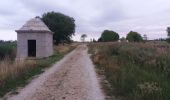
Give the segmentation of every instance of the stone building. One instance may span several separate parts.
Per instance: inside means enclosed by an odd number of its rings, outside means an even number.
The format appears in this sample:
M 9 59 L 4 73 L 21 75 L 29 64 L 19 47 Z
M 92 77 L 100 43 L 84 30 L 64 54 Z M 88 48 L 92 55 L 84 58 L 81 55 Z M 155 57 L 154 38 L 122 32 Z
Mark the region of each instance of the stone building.
M 42 58 L 51 56 L 53 53 L 53 34 L 49 29 L 39 17 L 36 17 L 26 22 L 26 24 L 22 26 L 19 30 L 16 30 L 17 34 L 17 58 L 21 59 L 32 58 Z

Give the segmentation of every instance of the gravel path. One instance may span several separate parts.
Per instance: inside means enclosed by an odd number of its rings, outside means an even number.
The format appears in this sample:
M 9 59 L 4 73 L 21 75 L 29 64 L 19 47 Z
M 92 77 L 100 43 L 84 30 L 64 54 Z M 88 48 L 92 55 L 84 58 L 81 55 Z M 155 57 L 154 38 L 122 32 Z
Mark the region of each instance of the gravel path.
M 104 100 L 104 94 L 103 94 L 101 89 L 95 72 L 94 65 L 93 65 L 87 52 L 88 50 L 87 46 L 83 45 L 79 45 L 74 51 L 70 53 L 48 70 L 39 77 L 35 79 L 28 85 L 23 89 L 21 90 L 19 94 L 8 98 L 10 100 Z

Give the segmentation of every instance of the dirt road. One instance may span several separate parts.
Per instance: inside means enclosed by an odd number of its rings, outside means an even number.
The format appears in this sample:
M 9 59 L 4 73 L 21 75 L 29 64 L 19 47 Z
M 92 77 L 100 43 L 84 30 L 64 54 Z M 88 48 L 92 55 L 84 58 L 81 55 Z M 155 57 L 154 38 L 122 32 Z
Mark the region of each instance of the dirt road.
M 84 45 L 80 45 L 72 52 L 66 56 L 60 61 L 54 65 L 48 70 L 39 77 L 35 79 L 28 85 L 23 89 L 21 90 L 19 94 L 8 98 L 10 100 L 104 100 L 104 96 L 100 88 L 100 86 L 95 72 L 94 65 L 93 65 L 87 52 L 88 48 Z

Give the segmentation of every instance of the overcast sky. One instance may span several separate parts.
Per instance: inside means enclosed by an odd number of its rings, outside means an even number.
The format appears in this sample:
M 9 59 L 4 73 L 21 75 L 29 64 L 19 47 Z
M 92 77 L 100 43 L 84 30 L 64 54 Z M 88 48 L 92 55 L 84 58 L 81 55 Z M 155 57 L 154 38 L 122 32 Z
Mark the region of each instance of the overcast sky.
M 51 11 L 60 12 L 75 18 L 76 22 L 76 33 L 73 39 L 78 40 L 80 39 L 80 35 L 84 33 L 88 35 L 89 38 L 96 38 L 100 37 L 102 31 L 106 29 L 113 30 L 119 33 L 121 37 L 123 36 L 125 37 L 128 32 L 132 30 L 147 35 L 149 39 L 161 38 L 165 38 L 167 35 L 166 31 L 166 27 L 170 26 L 170 0 L 3 0 L 0 4 L 0 39 L 7 40 L 16 40 L 17 38 L 15 30 L 20 28 L 27 20 L 36 16 L 41 16 L 43 13 Z

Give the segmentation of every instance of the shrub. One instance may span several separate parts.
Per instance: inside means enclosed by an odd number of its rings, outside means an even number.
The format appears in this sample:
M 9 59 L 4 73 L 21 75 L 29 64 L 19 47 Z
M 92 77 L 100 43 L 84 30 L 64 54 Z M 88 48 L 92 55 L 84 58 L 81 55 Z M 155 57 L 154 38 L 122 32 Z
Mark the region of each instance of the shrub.
M 14 42 L 7 42 L 1 41 L 0 44 L 0 60 L 4 59 L 7 55 L 9 57 L 7 58 L 14 59 L 16 55 L 16 43 Z
M 119 36 L 118 33 L 114 32 L 115 31 L 106 30 L 102 33 L 101 38 L 103 42 L 108 42 L 115 41 L 119 40 Z
M 130 31 L 127 35 L 126 39 L 130 42 L 139 42 L 143 40 L 141 35 L 140 34 L 136 32 Z
M 170 38 L 167 38 L 166 40 L 169 44 L 170 42 Z
M 98 42 L 102 42 L 102 38 L 100 37 L 98 40 Z

